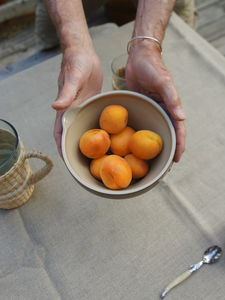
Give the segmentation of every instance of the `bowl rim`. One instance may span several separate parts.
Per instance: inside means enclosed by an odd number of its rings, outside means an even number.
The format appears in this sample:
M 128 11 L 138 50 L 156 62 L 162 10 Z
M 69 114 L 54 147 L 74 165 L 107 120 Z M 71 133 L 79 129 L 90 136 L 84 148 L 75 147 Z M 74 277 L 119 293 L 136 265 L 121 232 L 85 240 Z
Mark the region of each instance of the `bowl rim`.
M 61 140 L 62 146 L 62 152 L 64 161 L 68 169 L 75 179 L 83 185 L 93 191 L 102 194 L 114 196 L 118 195 L 119 196 L 133 194 L 143 191 L 151 186 L 155 186 L 156 183 L 165 176 L 167 172 L 170 168 L 172 163 L 175 152 L 176 146 L 176 136 L 174 127 L 169 117 L 166 113 L 161 107 L 160 105 L 150 98 L 142 94 L 136 92 L 128 91 L 123 91 L 115 91 L 103 92 L 92 97 L 88 99 L 83 103 L 81 105 L 72 107 L 65 111 L 62 117 L 62 123 L 63 131 Z M 77 113 L 83 108 L 89 104 L 87 103 L 93 102 L 94 100 L 102 98 L 114 94 L 123 94 L 136 96 L 148 101 L 161 113 L 166 120 L 171 134 L 172 140 L 172 144 L 169 158 L 163 169 L 161 171 L 155 178 L 144 185 L 140 187 L 129 190 L 130 189 L 113 190 L 107 189 L 103 190 L 97 187 L 94 187 L 86 182 L 75 173 L 69 162 L 66 154 L 65 145 L 66 133 L 71 124 L 69 124 L 68 128 L 65 127 L 66 121 L 66 115 L 69 111 L 78 110 Z

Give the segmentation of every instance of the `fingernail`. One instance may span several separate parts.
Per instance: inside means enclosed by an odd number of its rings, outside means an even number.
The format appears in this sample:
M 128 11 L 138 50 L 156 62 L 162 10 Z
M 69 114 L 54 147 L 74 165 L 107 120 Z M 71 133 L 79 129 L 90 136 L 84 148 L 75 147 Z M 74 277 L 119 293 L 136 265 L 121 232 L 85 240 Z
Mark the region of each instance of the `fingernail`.
M 59 99 L 55 101 L 56 103 L 60 104 L 64 102 L 64 100 L 63 99 Z
M 175 113 L 179 119 L 186 119 L 186 116 L 183 110 L 184 109 L 179 109 L 175 110 Z
M 52 104 L 52 106 L 54 109 L 58 109 L 60 107 L 64 104 L 64 101 L 61 99 L 57 100 Z

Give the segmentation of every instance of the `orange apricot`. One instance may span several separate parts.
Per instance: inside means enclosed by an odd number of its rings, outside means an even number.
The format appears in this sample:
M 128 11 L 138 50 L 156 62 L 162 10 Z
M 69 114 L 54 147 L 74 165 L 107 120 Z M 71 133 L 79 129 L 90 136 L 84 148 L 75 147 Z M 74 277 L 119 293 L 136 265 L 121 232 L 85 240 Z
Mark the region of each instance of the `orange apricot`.
M 103 155 L 102 157 L 98 158 L 92 160 L 90 164 L 90 171 L 91 173 L 96 179 L 101 180 L 100 173 L 100 166 L 102 162 L 108 155 Z
M 132 172 L 132 178 L 137 179 L 144 177 L 148 172 L 148 168 L 149 169 L 147 161 L 139 158 L 132 154 L 129 154 L 124 157 L 124 159 L 127 161 L 131 168 Z
M 110 146 L 110 139 L 108 133 L 103 130 L 99 129 L 92 129 L 83 134 L 81 138 L 80 137 L 79 146 L 81 151 L 86 157 L 94 159 L 97 158 L 102 157 L 108 150 Z
M 130 153 L 130 150 L 128 146 L 131 137 L 135 132 L 135 130 L 128 126 L 126 126 L 122 131 L 116 134 L 111 134 L 110 137 L 111 142 L 110 149 L 113 153 L 120 156 L 124 156 Z
M 151 131 L 147 130 L 140 130 L 133 134 L 129 142 L 129 148 L 131 152 L 131 153 L 140 158 L 146 160 L 151 159 L 158 155 L 161 151 L 163 146 L 163 142 L 160 136 L 157 134 Z
M 131 168 L 124 158 L 121 157 L 116 155 L 109 155 L 109 156 L 105 158 L 102 162 L 100 166 L 100 175 L 102 180 L 106 187 L 110 189 L 117 190 L 125 188 L 129 185 L 132 179 L 132 173 Z
M 111 134 L 115 134 L 120 132 L 121 131 L 126 127 L 128 120 L 128 111 L 123 106 L 117 105 L 108 105 L 102 112 L 100 116 L 99 122 L 100 128 Z

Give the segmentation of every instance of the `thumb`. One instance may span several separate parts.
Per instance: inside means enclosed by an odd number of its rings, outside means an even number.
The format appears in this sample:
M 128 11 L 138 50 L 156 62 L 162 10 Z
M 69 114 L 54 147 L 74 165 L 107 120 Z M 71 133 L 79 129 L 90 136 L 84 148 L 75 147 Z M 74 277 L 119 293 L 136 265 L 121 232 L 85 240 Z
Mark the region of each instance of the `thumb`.
M 69 83 L 65 83 L 60 92 L 56 100 L 52 105 L 53 109 L 58 110 L 60 110 L 68 108 L 72 103 L 75 99 L 77 94 L 78 89 L 76 85 Z
M 174 83 L 169 82 L 171 83 L 161 85 L 160 88 L 160 93 L 163 98 L 164 101 L 169 112 L 175 120 L 180 121 L 184 121 L 186 117 L 186 116 L 182 107 L 181 100 L 173 84 Z

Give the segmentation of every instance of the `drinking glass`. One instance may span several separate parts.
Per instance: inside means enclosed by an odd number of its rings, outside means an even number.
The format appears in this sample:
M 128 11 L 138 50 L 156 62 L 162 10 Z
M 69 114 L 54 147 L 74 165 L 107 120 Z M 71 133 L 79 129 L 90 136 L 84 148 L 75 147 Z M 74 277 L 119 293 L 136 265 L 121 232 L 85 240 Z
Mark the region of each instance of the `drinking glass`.
M 125 68 L 128 57 L 128 54 L 123 54 L 113 59 L 111 66 L 112 74 L 112 84 L 113 90 L 128 90 L 125 77 Z

